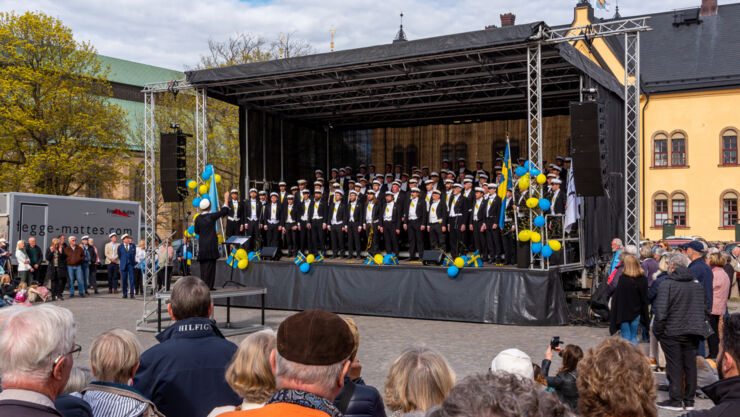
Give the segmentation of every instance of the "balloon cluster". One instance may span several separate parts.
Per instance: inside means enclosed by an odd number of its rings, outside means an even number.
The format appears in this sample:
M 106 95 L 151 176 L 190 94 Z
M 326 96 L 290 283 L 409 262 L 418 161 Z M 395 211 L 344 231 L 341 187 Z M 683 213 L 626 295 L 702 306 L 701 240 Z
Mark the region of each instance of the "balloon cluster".
M 196 180 L 191 179 L 186 182 L 188 189 L 196 191 L 196 196 L 192 199 L 192 206 L 198 208 L 202 199 L 209 199 L 210 181 L 212 176 L 216 183 L 220 183 L 222 177 L 218 174 L 215 174 L 213 165 L 207 164 L 200 176 L 205 183 L 200 185 L 198 185 Z
M 453 261 L 452 265 L 448 266 L 447 271 L 447 275 L 451 278 L 455 278 L 463 268 L 467 265 L 469 260 L 468 256 L 463 256 L 456 257 Z
M 560 241 L 552 240 L 543 245 L 541 232 L 533 230 L 521 230 L 518 235 L 519 242 L 531 242 L 531 250 L 533 254 L 540 254 L 545 258 L 549 258 L 555 251 L 559 251 L 561 247 Z M 528 160 L 521 166 L 515 169 L 515 174 L 520 177 L 519 184 L 520 190 L 525 191 L 531 186 L 531 178 L 534 178 L 537 184 L 541 185 L 546 183 L 547 177 Z M 550 209 L 551 202 L 544 198 L 538 199 L 534 197 L 530 197 L 525 202 L 526 206 L 532 210 L 540 209 L 542 213 L 537 215 L 533 220 L 533 223 L 536 228 L 542 229 L 546 224 L 544 213 Z
M 249 259 L 246 250 L 242 249 L 238 249 L 235 255 L 237 262 L 238 260 L 237 264 L 238 268 L 243 270 L 247 268 L 249 264 Z

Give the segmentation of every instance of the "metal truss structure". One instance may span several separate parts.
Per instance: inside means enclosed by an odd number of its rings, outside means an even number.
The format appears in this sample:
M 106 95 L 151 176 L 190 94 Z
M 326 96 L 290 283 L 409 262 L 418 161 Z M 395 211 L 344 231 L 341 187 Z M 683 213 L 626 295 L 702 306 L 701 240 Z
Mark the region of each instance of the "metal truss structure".
M 528 139 L 528 159 L 532 167 L 542 167 L 542 93 L 541 63 L 542 44 L 538 42 L 529 46 L 527 50 L 527 117 Z M 542 186 L 536 183 L 535 178 L 530 178 L 530 184 L 528 198 L 535 198 L 540 199 L 542 195 Z M 538 269 L 546 269 L 546 259 L 539 253 L 531 255 L 530 267 Z M 534 227 L 533 220 L 536 213 L 530 208 L 529 225 L 529 229 L 533 230 Z M 546 234 L 542 233 L 543 239 Z

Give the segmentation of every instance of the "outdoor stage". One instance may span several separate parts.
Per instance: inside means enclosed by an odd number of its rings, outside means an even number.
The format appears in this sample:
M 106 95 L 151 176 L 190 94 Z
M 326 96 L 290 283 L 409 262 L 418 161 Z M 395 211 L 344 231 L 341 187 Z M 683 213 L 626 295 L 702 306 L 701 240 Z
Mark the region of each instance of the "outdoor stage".
M 267 289 L 266 309 L 302 310 L 319 308 L 338 313 L 424 319 L 519 325 L 567 325 L 568 314 L 565 295 L 559 275 L 556 270 L 544 271 L 503 267 L 464 268 L 456 278 L 448 278 L 445 267 L 416 265 L 370 266 L 342 261 L 329 261 L 312 264 L 310 272 L 304 275 L 291 260 L 251 262 L 246 270 L 234 270 L 234 280 L 250 287 L 263 287 Z M 218 261 L 216 287 L 220 288 L 230 276 L 232 269 L 223 261 Z M 260 307 L 260 297 L 240 297 L 232 300 L 231 306 Z M 199 276 L 198 264 L 194 261 L 192 273 Z

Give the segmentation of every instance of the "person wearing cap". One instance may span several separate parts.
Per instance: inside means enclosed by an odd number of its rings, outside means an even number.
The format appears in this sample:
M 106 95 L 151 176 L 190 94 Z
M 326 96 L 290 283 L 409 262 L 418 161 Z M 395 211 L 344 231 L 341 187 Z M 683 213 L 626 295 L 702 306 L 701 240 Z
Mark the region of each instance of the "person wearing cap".
M 259 240 L 261 235 L 260 230 L 260 219 L 262 218 L 263 208 L 258 199 L 258 191 L 254 188 L 249 189 L 249 200 L 245 201 L 243 205 L 243 224 L 239 231 L 244 231 L 249 238 L 245 244 L 244 249 L 249 252 L 250 251 L 256 250 L 261 246 Z
M 108 292 L 110 295 L 111 293 L 118 294 L 118 281 L 120 273 L 119 265 L 119 261 L 117 253 L 117 249 L 120 244 L 118 241 L 118 235 L 114 232 L 109 234 L 109 242 L 104 245 L 105 264 L 107 270 Z M 61 240 L 60 245 L 61 247 Z
M 304 255 L 308 255 L 311 250 L 311 240 L 310 229 L 308 226 L 310 223 L 310 219 L 309 215 L 312 204 L 312 200 L 308 189 L 304 189 L 301 193 L 303 197 L 301 202 L 295 204 L 298 206 L 296 215 L 298 219 L 299 245 L 299 249 Z
M 349 192 L 349 199 L 346 205 L 346 212 L 347 248 L 348 252 L 347 257 L 351 258 L 355 256 L 360 260 L 362 248 L 361 243 L 363 204 L 359 199 L 357 191 L 353 190 Z
M 491 183 L 488 188 L 489 194 L 486 204 L 486 213 L 487 231 L 486 235 L 487 253 L 487 258 L 488 262 L 496 264 L 501 262 L 501 257 L 503 254 L 503 247 L 501 233 L 499 226 L 499 219 L 502 201 L 497 192 L 497 184 Z
M 380 223 L 381 217 L 382 204 L 378 200 L 376 190 L 368 190 L 364 205 L 363 206 L 362 222 L 365 235 L 366 246 L 368 255 L 372 256 L 378 253 L 380 245 L 380 233 L 378 228 Z
M 486 201 L 484 198 L 484 190 L 480 187 L 475 187 L 474 192 L 475 198 L 469 219 L 468 227 L 472 230 L 473 238 L 473 245 L 483 259 L 487 253 L 487 242 L 486 238 L 487 222 L 486 216 L 487 206 Z
M 197 260 L 200 266 L 201 277 L 210 290 L 215 290 L 216 262 L 220 255 L 218 248 L 218 239 L 216 229 L 216 223 L 220 218 L 228 215 L 229 211 L 228 207 L 229 193 L 227 192 L 224 196 L 223 206 L 219 211 L 211 212 L 211 204 L 210 200 L 204 198 L 201 202 L 200 207 L 201 213 L 194 221 L 194 231 L 198 238 L 199 247 Z
M 134 271 L 136 264 L 136 248 L 132 241 L 132 237 L 125 233 L 122 237 L 123 243 L 117 247 L 118 257 L 120 260 L 119 266 L 121 275 L 123 298 L 128 298 L 127 289 L 130 294 L 130 298 L 134 299 Z
M 397 163 L 394 167 L 394 173 L 393 171 L 395 181 L 400 181 L 403 174 L 403 169 L 402 165 L 398 164 Z M 408 174 L 405 175 L 408 176 Z
M 473 175 L 465 175 L 465 177 L 462 181 L 463 186 L 462 195 L 465 199 L 468 213 L 465 224 L 467 225 L 466 229 L 463 233 L 462 237 L 465 250 L 473 247 L 473 243 L 472 217 L 472 211 L 475 201 L 475 195 L 473 181 Z
M 323 192 L 319 189 L 314 190 L 314 197 L 309 207 L 308 217 L 309 223 L 306 227 L 310 230 L 311 242 L 311 253 L 318 255 L 324 251 L 325 232 L 327 227 L 326 223 L 328 206 L 323 199 Z
M 408 192 L 409 188 L 409 182 L 408 184 L 409 178 L 409 174 L 405 172 L 401 174 L 400 181 L 400 190 L 404 192 Z
M 466 164 L 466 158 L 462 157 L 457 158 L 458 165 L 458 169 L 457 171 L 458 175 L 462 174 L 464 178 L 466 176 L 468 175 L 472 175 L 471 171 L 467 169 Z
M 441 171 L 446 171 L 450 169 L 451 169 L 451 165 L 449 159 L 444 159 L 442 160 Z
M 297 252 L 299 231 L 298 230 L 298 221 L 300 209 L 299 205 L 294 204 L 294 198 L 293 194 L 288 194 L 284 205 L 281 211 L 281 219 L 280 221 L 282 234 L 284 238 L 286 248 L 287 248 L 289 257 L 296 256 Z
M 516 235 L 515 220 L 516 212 L 512 189 L 508 189 L 506 193 L 506 198 L 501 204 L 505 206 L 504 211 L 504 226 L 501 231 L 503 248 L 504 250 L 504 264 L 508 264 L 511 265 L 516 264 L 516 246 L 515 248 Z
M 226 224 L 225 233 L 227 239 L 232 236 L 240 235 L 240 230 L 243 207 L 239 200 L 239 194 L 237 189 L 232 189 L 230 192 L 230 198 L 228 201 L 229 213 Z
M 285 319 L 278 328 L 276 348 L 271 353 L 270 362 L 276 381 L 277 392 L 269 399 L 264 407 L 255 409 L 229 412 L 221 415 L 223 417 L 277 417 L 296 416 L 317 417 L 338 417 L 342 414 L 333 402 L 343 388 L 345 379 L 350 367 L 350 360 L 355 344 L 353 335 L 347 323 L 338 315 L 320 310 L 309 310 L 292 315 Z M 322 378 L 311 378 L 320 374 Z
M 431 192 L 431 199 L 427 205 L 427 209 L 425 215 L 425 221 L 426 230 L 429 234 L 430 248 L 437 250 L 445 250 L 445 234 L 447 231 L 447 225 L 448 221 L 447 214 L 447 207 L 445 203 L 441 201 L 441 191 L 434 188 Z
M 381 204 L 384 200 L 383 182 L 379 179 L 377 179 L 373 181 L 371 188 L 375 193 L 376 202 L 381 202 Z
M 344 191 L 340 188 L 336 188 L 334 194 L 334 198 L 329 208 L 330 208 L 328 225 L 333 258 L 345 257 L 344 250 L 344 233 L 346 230 L 346 214 L 347 216 L 346 204 L 344 200 Z
M 97 284 L 95 275 L 92 275 L 92 279 L 90 279 L 91 273 L 91 269 L 95 261 L 96 256 L 96 252 L 94 247 L 90 245 L 89 241 L 90 237 L 86 235 L 81 238 L 82 245 L 85 255 L 82 265 L 83 278 L 85 289 L 85 294 L 89 295 L 88 289 L 91 283 L 95 294 L 98 294 Z
M 477 187 L 478 186 L 483 187 L 487 187 L 489 178 L 489 175 L 484 171 L 478 171 L 476 175 L 476 181 L 478 181 Z M 488 194 L 486 193 L 485 192 L 484 197 Z
M 394 202 L 398 204 L 400 212 L 402 213 L 402 207 L 404 206 L 407 199 L 407 193 L 401 189 L 401 183 L 398 181 L 394 181 L 391 185 L 391 193 L 393 196 Z
M 487 171 L 483 169 L 484 162 L 481 160 L 477 160 L 476 163 L 476 167 L 475 182 L 479 182 L 481 174 L 485 174 L 487 180 L 490 176 L 490 173 Z
M 74 297 L 74 284 L 76 280 L 80 297 L 85 297 L 84 292 L 84 283 L 82 271 L 82 263 L 84 259 L 84 250 L 81 245 L 77 244 L 77 238 L 74 236 L 69 236 L 69 245 L 63 248 L 66 260 L 68 281 L 69 284 L 70 298 Z M 119 259 L 120 257 L 120 247 L 119 249 Z
M 324 171 L 320 169 L 316 169 L 315 172 L 315 178 L 318 179 L 323 179 Z
M 270 196 L 270 202 L 264 207 L 262 224 L 266 235 L 266 246 L 280 248 L 280 237 L 282 233 L 282 227 L 281 223 L 283 206 L 278 200 L 279 196 L 277 192 L 272 192 Z
M 294 192 L 294 204 L 298 204 L 303 202 L 303 190 L 306 189 L 307 182 L 303 179 L 299 179 L 297 182 L 297 191 Z
M 403 229 L 408 233 L 409 247 L 409 260 L 415 260 L 423 258 L 424 248 L 424 236 L 425 226 L 427 221 L 426 216 L 426 202 L 420 198 L 420 189 L 415 187 L 411 189 L 411 196 L 403 207 Z M 418 252 L 418 258 L 415 256 Z
M 279 192 L 278 190 L 279 203 L 284 206 L 287 203 L 286 198 L 288 194 L 286 182 L 282 181 L 281 180 L 278 184 Z
M 398 235 L 400 234 L 401 218 L 401 205 L 394 200 L 394 194 L 390 193 L 386 193 L 386 202 L 383 210 L 381 227 L 379 227 L 379 231 L 383 234 L 386 252 L 388 254 L 392 254 L 398 257 L 399 251 L 399 244 Z
M 380 189 L 380 195 L 383 195 L 391 191 L 391 187 L 394 180 L 394 177 L 392 173 L 387 173 L 384 177 L 385 182 L 382 185 Z
M 450 250 L 453 258 L 459 257 L 461 245 L 464 245 L 464 235 L 467 229 L 466 226 L 469 222 L 469 216 L 471 209 L 466 198 L 462 194 L 463 185 L 455 183 L 453 187 L 453 194 L 450 201 L 450 206 L 449 210 L 448 223 Z

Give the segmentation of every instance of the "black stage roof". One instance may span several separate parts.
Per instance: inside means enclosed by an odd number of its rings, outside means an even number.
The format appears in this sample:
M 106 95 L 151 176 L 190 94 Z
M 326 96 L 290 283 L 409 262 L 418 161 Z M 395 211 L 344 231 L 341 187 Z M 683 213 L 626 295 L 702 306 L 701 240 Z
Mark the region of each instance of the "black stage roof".
M 543 22 L 525 24 L 320 54 L 187 72 L 187 81 L 196 87 L 205 87 L 210 97 L 276 115 L 282 118 L 317 125 L 330 125 L 342 129 L 445 123 L 456 121 L 525 118 L 527 109 L 527 50 L 547 27 Z M 583 74 L 622 97 L 622 86 L 614 77 L 586 58 L 567 43 L 542 45 L 542 107 L 544 115 L 567 113 L 569 101 L 579 101 L 580 77 Z

